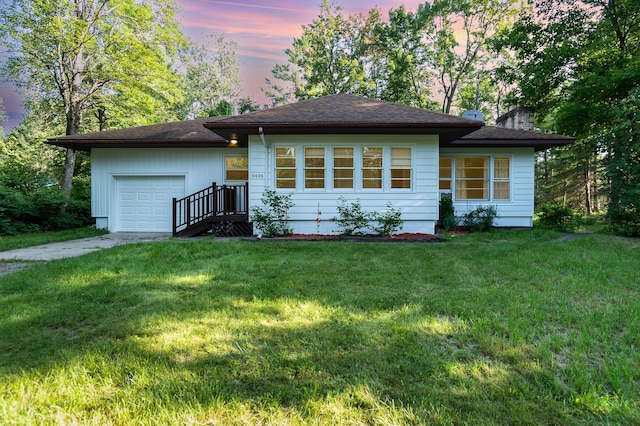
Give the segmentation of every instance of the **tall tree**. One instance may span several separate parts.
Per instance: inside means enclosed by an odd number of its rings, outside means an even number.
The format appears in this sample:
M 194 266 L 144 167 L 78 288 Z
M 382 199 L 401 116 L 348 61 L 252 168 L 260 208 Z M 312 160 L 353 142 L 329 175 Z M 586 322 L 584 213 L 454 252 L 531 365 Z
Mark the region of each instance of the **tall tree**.
M 433 32 L 433 22 L 430 18 L 430 8 L 428 3 L 420 6 L 416 12 L 407 11 L 404 6 L 389 11 L 389 22 L 379 23 L 376 29 L 377 34 L 375 48 L 382 58 L 378 61 L 383 64 L 382 81 L 379 85 L 382 89 L 380 95 L 382 99 L 428 109 L 433 109 L 437 106 L 430 99 L 433 74 L 430 69 L 429 47 L 423 43 L 427 33 Z
M 450 113 L 459 90 L 462 85 L 474 81 L 474 75 L 482 72 L 482 64 L 488 60 L 488 53 L 489 41 L 500 29 L 515 17 L 514 0 L 435 0 L 430 10 L 435 29 L 428 39 L 428 43 L 432 48 L 432 62 L 437 83 L 443 96 L 442 109 L 443 113 Z
M 532 9 L 525 11 L 521 19 L 498 40 L 497 46 L 510 48 L 516 59 L 514 66 L 503 69 L 504 75 L 518 86 L 517 95 L 525 102 L 535 108 L 540 115 L 553 117 L 554 130 L 577 137 L 577 143 L 569 149 L 576 160 L 575 166 L 578 170 L 582 188 L 581 205 L 589 214 L 598 207 L 601 180 L 600 171 L 603 158 L 612 158 L 622 152 L 616 145 L 617 139 L 610 139 L 611 127 L 615 125 L 618 105 L 636 88 L 640 86 L 640 3 L 634 0 L 539 0 Z M 612 200 L 617 198 L 616 192 L 621 186 L 611 180 L 610 195 Z M 620 176 L 609 170 L 608 176 Z M 615 163 L 619 167 L 625 163 Z
M 376 64 L 370 62 L 372 57 L 368 53 L 376 25 L 381 21 L 378 9 L 371 9 L 367 15 L 360 14 L 344 17 L 341 7 L 332 5 L 328 0 L 324 0 L 320 5 L 320 15 L 308 25 L 304 25 L 301 37 L 294 39 L 292 48 L 284 50 L 292 67 L 280 66 L 274 68 L 274 80 L 267 81 L 273 95 L 272 99 L 277 102 L 286 99 L 286 90 L 279 86 L 277 81 L 294 86 L 296 99 L 303 99 L 338 93 L 349 93 L 373 97 L 377 97 L 377 79 L 371 72 L 377 69 Z
M 212 115 L 214 111 L 220 111 L 221 103 L 232 103 L 240 90 L 239 67 L 236 52 L 237 46 L 235 42 L 227 40 L 224 35 L 216 36 L 203 36 L 203 43 L 191 42 L 181 52 L 181 68 L 185 69 L 183 74 L 182 89 L 184 99 L 180 113 L 181 118 L 187 118 L 204 117 Z
M 54 0 L 14 0 L 0 18 L 1 35 L 9 49 L 9 58 L 3 72 L 28 91 L 28 96 L 33 99 L 41 98 L 53 100 L 64 118 L 67 136 L 78 133 L 82 127 L 84 117 L 91 106 L 100 104 L 99 99 L 124 87 L 162 97 L 166 89 L 165 84 L 174 80 L 174 74 L 171 70 L 171 57 L 185 41 L 175 19 L 176 7 L 170 0 L 72 0 L 65 2 Z M 61 183 L 66 193 L 70 194 L 75 166 L 76 152 L 68 148 Z

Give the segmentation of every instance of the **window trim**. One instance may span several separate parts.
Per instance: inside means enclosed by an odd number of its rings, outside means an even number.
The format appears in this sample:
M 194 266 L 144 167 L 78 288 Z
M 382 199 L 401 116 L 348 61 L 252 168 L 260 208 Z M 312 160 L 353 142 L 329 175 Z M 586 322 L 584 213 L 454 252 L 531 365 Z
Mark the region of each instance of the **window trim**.
M 330 159 L 332 166 L 330 179 L 331 183 L 330 190 L 335 191 L 352 192 L 356 191 L 356 182 L 357 184 L 356 154 L 357 150 L 355 146 L 333 145 L 335 146 L 331 146 L 330 153 L 331 158 Z M 337 157 L 335 154 L 336 149 L 351 149 L 351 168 L 343 167 L 336 167 L 335 162 L 336 158 L 348 158 L 346 157 Z M 352 174 L 351 178 L 336 178 L 336 170 L 351 170 Z M 346 188 L 336 188 L 336 180 L 346 181 L 350 181 L 352 187 Z
M 351 144 L 343 142 L 323 144 L 294 142 L 273 144 L 269 157 L 269 162 L 273 162 L 269 172 L 274 174 L 270 180 L 277 191 L 293 191 L 297 193 L 322 191 L 336 193 L 373 192 L 386 192 L 390 193 L 407 192 L 415 192 L 417 175 L 416 168 L 416 144 L 406 143 L 397 145 L 392 142 L 385 144 L 360 142 Z M 324 188 L 306 188 L 305 159 L 305 152 L 306 148 L 324 148 Z M 294 155 L 296 167 L 295 180 L 295 187 L 283 188 L 278 186 L 277 150 L 285 148 L 296 150 Z M 363 155 L 364 148 L 372 148 L 380 150 L 381 160 L 381 175 L 379 188 L 366 188 L 362 185 L 364 180 Z M 392 152 L 394 148 L 406 149 L 410 150 L 409 166 L 410 176 L 407 180 L 409 184 L 409 188 L 393 188 L 392 177 Z M 340 148 L 352 150 L 352 188 L 337 188 L 335 184 L 335 150 Z
M 509 154 L 489 154 L 473 153 L 475 154 L 466 153 L 458 154 L 449 153 L 439 156 L 439 161 L 442 157 L 451 159 L 451 178 L 441 178 L 440 173 L 440 165 L 438 160 L 438 190 L 439 194 L 446 193 L 451 193 L 453 198 L 454 202 L 490 202 L 507 203 L 513 201 L 513 155 Z M 457 163 L 460 158 L 488 158 L 488 186 L 487 191 L 490 198 L 477 199 L 457 198 Z M 509 161 L 508 178 L 495 178 L 495 159 L 506 159 Z M 509 186 L 509 198 L 495 198 L 495 182 L 508 182 Z M 451 183 L 451 189 L 440 189 L 440 181 L 448 179 Z
M 302 145 L 301 148 L 303 160 L 302 166 L 303 191 L 325 191 L 327 188 L 327 146 Z M 323 158 L 323 167 L 307 167 L 307 149 L 321 149 L 323 153 L 322 160 Z M 323 174 L 322 178 L 307 178 L 307 170 L 322 170 Z M 307 187 L 307 181 L 315 181 L 322 182 L 322 187 Z
M 412 191 L 414 186 L 413 177 L 414 179 L 414 150 L 412 147 L 404 146 L 389 146 L 389 191 Z M 409 167 L 393 167 L 393 153 L 394 149 L 400 149 L 409 150 Z M 393 178 L 393 171 L 397 169 L 400 170 L 409 170 L 409 178 Z M 398 181 L 408 182 L 409 186 L 407 187 L 393 187 L 394 180 L 400 180 Z
M 275 146 L 273 151 L 274 165 L 273 169 L 274 173 L 274 186 L 276 190 L 290 191 L 292 190 L 297 191 L 298 189 L 299 170 L 298 169 L 299 161 L 298 157 L 299 153 L 299 146 L 295 144 L 287 144 L 283 145 Z M 295 163 L 295 167 L 282 167 L 279 169 L 286 170 L 294 170 L 295 172 L 293 178 L 279 179 L 284 181 L 292 181 L 294 185 L 291 187 L 279 187 L 278 184 L 279 178 L 278 177 L 278 149 L 293 149 L 294 153 L 292 157 Z
M 249 160 L 248 154 L 244 156 L 234 155 L 224 155 L 224 176 L 225 182 L 248 182 L 249 178 Z M 235 168 L 229 169 L 227 165 L 227 159 L 231 158 L 241 158 L 246 159 L 247 165 L 247 169 L 239 169 Z M 246 171 L 246 179 L 228 179 L 228 170 L 239 171 Z
M 359 188 L 356 190 L 363 191 L 384 191 L 385 189 L 386 176 L 385 165 L 385 146 L 374 144 L 371 145 L 367 144 L 360 144 L 359 147 L 360 158 L 359 167 L 360 174 L 359 179 Z M 380 167 L 366 167 L 365 169 L 364 162 L 365 158 L 364 151 L 366 148 L 373 149 L 380 149 L 381 161 Z M 380 187 L 365 187 L 364 183 L 365 181 L 365 170 L 380 170 L 380 179 L 379 177 Z M 370 181 L 375 179 L 366 179 Z M 374 180 L 378 182 L 378 179 Z

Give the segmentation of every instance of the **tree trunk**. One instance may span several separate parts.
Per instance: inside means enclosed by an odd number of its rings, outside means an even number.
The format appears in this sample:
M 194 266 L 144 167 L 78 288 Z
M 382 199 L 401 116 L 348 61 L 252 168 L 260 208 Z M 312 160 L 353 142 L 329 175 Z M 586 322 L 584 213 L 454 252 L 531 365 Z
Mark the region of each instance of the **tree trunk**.
M 73 182 L 73 177 L 75 168 L 76 156 L 76 151 L 71 148 L 67 148 L 66 152 L 65 161 L 61 183 L 61 188 L 63 189 L 67 199 L 70 198 Z M 63 207 L 63 211 L 66 210 L 66 202 Z

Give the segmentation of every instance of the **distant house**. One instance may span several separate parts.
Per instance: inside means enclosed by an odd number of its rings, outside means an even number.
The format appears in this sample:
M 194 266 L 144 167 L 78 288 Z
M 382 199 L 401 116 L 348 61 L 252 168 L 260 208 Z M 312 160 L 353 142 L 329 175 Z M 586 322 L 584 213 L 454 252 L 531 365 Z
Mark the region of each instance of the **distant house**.
M 573 139 L 557 135 L 487 126 L 482 122 L 393 103 L 339 94 L 237 116 L 209 118 L 55 138 L 46 143 L 91 152 L 92 188 L 92 213 L 98 227 L 115 232 L 173 232 L 180 235 L 192 235 L 212 229 L 220 235 L 250 234 L 249 215 L 252 206 L 260 205 L 263 192 L 269 188 L 282 193 L 292 193 L 295 206 L 290 212 L 291 225 L 296 233 L 334 233 L 336 226 L 330 219 L 336 216 L 339 197 L 360 201 L 364 211 L 383 211 L 388 203 L 402 210 L 403 232 L 434 233 L 441 194 L 451 193 L 458 216 L 483 204 L 497 207 L 497 227 L 531 227 L 534 207 L 534 153 L 538 150 L 572 143 Z M 318 227 L 318 210 L 323 213 Z

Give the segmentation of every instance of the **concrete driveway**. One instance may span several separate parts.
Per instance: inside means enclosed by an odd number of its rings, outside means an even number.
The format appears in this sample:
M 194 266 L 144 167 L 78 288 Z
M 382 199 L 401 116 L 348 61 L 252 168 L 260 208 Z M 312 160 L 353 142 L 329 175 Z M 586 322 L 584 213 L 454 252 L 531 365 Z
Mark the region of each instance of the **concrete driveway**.
M 111 233 L 100 236 L 48 244 L 0 252 L 0 260 L 15 260 L 46 261 L 64 258 L 79 256 L 92 252 L 124 244 L 165 240 L 171 237 L 171 234 L 157 233 Z

